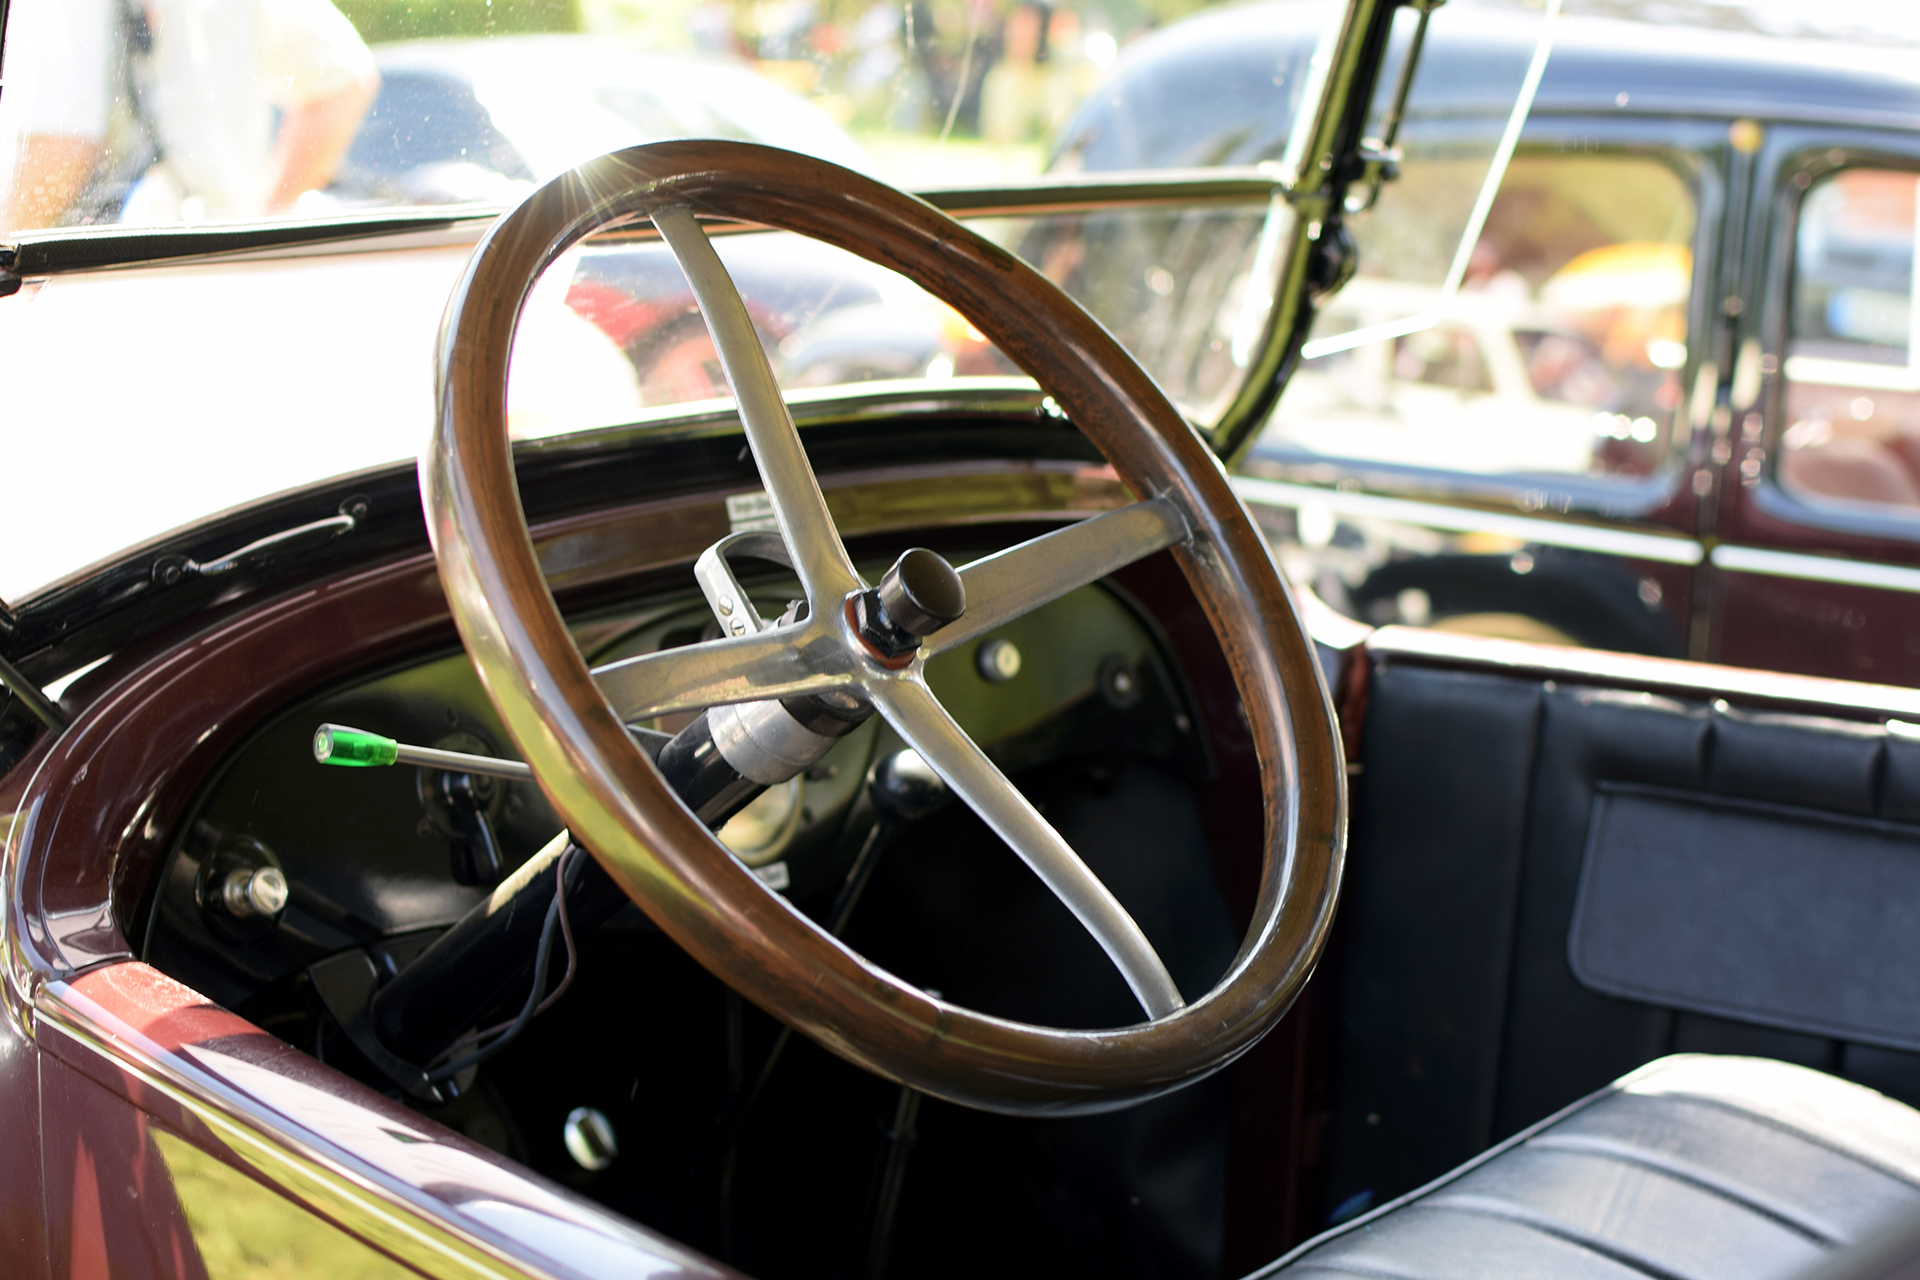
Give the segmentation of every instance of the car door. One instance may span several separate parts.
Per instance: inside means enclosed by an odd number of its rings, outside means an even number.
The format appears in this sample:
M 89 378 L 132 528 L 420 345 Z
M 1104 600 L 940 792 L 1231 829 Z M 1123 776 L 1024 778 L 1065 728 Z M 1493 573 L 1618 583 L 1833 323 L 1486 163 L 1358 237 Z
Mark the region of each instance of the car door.
M 1459 250 L 1457 293 L 1419 285 L 1456 246 L 1430 244 L 1429 209 L 1446 202 L 1455 120 L 1426 130 L 1430 159 L 1415 161 L 1359 223 L 1361 273 L 1325 307 L 1286 395 L 1243 466 L 1242 492 L 1263 511 L 1290 573 L 1348 616 L 1375 624 L 1398 622 L 1490 635 L 1673 656 L 1692 653 L 1695 567 L 1702 561 L 1691 460 L 1713 405 L 1712 294 L 1729 146 L 1726 123 L 1651 114 L 1623 117 L 1537 106 L 1474 243 Z M 1418 328 L 1391 320 L 1423 315 Z
M 1915 189 L 1920 183 L 1920 143 L 1909 130 L 1781 124 L 1768 129 L 1755 157 L 1751 242 L 1737 327 L 1740 339 L 1725 410 L 1714 419 L 1712 454 L 1716 512 L 1710 578 L 1711 655 L 1724 662 L 1898 684 L 1920 684 L 1920 344 L 1920 296 L 1914 291 Z
M 1920 1096 L 1920 778 L 1920 691 L 1388 626 L 1347 651 L 1343 684 L 1354 815 L 1340 917 L 1312 993 L 1323 1011 L 1323 1090 L 1302 1122 L 1326 1125 L 1300 1217 L 1329 1226 L 1403 1194 L 1647 1062 L 1672 1053 L 1736 1054 L 1795 1062 L 1854 1080 L 1913 1104 Z

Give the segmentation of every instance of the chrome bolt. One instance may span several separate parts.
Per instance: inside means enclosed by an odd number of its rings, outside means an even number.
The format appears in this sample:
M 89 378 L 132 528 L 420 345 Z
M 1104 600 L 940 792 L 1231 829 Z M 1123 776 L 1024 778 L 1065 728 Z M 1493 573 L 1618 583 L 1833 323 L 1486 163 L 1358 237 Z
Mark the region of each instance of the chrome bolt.
M 277 916 L 287 903 L 289 895 L 289 885 L 283 873 L 277 868 L 269 866 L 251 870 L 240 869 L 230 872 L 223 883 L 221 897 L 228 911 L 236 917 Z
M 618 1145 L 614 1130 L 607 1116 L 597 1108 L 575 1107 L 566 1118 L 563 1131 L 564 1143 L 569 1154 L 583 1169 L 596 1172 L 605 1169 L 618 1157 Z

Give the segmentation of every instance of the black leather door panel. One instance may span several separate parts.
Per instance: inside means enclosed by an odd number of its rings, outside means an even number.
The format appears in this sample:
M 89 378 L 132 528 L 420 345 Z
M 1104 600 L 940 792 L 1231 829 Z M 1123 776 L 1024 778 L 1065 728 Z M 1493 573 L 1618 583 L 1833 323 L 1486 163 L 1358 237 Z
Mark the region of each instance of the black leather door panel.
M 1596 798 L 1580 893 L 1569 937 L 1569 963 L 1583 984 L 1607 994 L 1839 1039 L 1920 1052 L 1920 828 L 1779 805 L 1603 783 Z
M 1898 957 L 1888 950 L 1877 963 L 1903 968 L 1898 984 L 1882 987 L 1868 962 L 1853 962 L 1854 1013 L 1836 1015 L 1814 982 L 1787 1001 L 1791 967 L 1752 966 L 1740 1000 L 1700 997 L 1700 974 L 1653 979 L 1691 963 L 1671 946 L 1682 923 L 1756 955 L 1777 928 L 1764 914 L 1824 887 L 1839 903 L 1822 946 L 1844 947 L 1865 898 L 1911 897 L 1920 925 L 1920 847 L 1907 867 L 1881 837 L 1920 822 L 1920 734 L 1866 720 L 1751 713 L 1719 703 L 1377 659 L 1368 699 L 1347 877 L 1336 941 L 1338 1014 L 1324 1207 L 1352 1212 L 1401 1194 L 1639 1066 L 1673 1051 L 1766 1055 L 1838 1072 L 1916 1102 L 1920 1099 L 1920 1025 L 1920 927 Z M 1783 805 L 1801 815 L 1792 821 L 1764 821 L 1732 839 L 1776 846 L 1744 891 L 1716 897 L 1702 881 L 1686 910 L 1649 911 L 1638 925 L 1619 909 L 1582 983 L 1569 961 L 1569 945 L 1597 796 L 1658 793 L 1725 814 Z M 1656 849 L 1633 874 L 1669 874 Z M 1822 848 L 1837 869 L 1850 858 L 1860 866 L 1823 878 Z

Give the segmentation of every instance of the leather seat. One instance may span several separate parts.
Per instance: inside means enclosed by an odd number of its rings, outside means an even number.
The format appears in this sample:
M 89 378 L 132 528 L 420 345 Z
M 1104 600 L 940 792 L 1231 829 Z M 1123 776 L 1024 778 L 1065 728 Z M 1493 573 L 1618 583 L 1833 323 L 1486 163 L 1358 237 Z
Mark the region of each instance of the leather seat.
M 1679 1055 L 1658 1060 L 1508 1140 L 1436 1181 L 1359 1219 L 1323 1234 L 1255 1274 L 1292 1280 L 1360 1276 L 1413 1280 L 1488 1278 L 1720 1280 L 1806 1275 L 1855 1243 L 1876 1240 L 1920 1213 L 1920 1112 L 1861 1086 L 1797 1066 L 1754 1058 Z

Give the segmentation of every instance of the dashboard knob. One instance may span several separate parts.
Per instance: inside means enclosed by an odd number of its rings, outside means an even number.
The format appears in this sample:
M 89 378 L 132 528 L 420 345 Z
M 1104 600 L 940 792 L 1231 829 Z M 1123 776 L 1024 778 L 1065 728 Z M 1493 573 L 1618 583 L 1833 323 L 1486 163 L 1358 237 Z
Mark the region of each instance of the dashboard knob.
M 277 867 L 267 866 L 254 869 L 236 869 L 228 874 L 222 887 L 221 898 L 229 913 L 237 917 L 275 917 L 285 908 L 289 897 L 289 885 L 283 873 Z

